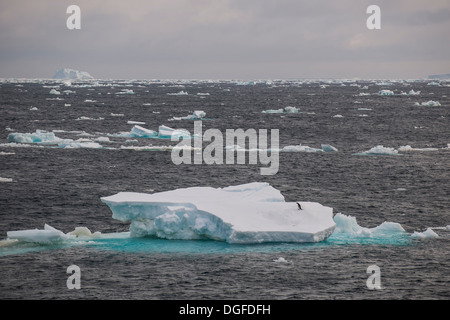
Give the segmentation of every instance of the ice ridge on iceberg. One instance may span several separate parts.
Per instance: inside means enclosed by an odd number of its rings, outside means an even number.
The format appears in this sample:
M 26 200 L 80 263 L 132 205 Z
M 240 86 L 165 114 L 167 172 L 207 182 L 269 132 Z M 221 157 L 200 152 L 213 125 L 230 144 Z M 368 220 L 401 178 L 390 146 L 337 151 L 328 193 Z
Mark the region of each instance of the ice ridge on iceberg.
M 131 221 L 129 234 L 133 237 L 151 236 L 168 239 L 211 239 L 235 243 L 292 242 L 317 242 L 325 240 L 333 233 L 335 226 L 332 208 L 313 202 L 286 202 L 280 192 L 267 183 L 254 183 L 223 188 L 201 187 L 193 187 L 151 194 L 123 192 L 100 199 L 111 208 L 113 218 L 122 221 Z

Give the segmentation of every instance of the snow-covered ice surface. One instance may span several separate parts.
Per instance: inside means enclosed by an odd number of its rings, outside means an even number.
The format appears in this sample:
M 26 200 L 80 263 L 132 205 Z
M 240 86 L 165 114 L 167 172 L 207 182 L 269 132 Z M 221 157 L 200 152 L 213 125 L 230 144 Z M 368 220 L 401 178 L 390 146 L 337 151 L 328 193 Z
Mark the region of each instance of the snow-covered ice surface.
M 302 211 L 295 202 L 286 202 L 280 192 L 266 183 L 252 183 L 243 185 L 228 187 L 222 189 L 205 187 L 195 187 L 153 194 L 146 194 L 123 192 L 101 199 L 109 206 L 113 213 L 113 218 L 123 221 L 131 221 L 130 231 L 132 236 L 154 236 L 170 239 L 210 239 L 226 241 L 230 243 L 294 242 L 319 242 L 327 239 L 332 233 L 335 226 L 332 209 L 317 203 L 299 201 Z

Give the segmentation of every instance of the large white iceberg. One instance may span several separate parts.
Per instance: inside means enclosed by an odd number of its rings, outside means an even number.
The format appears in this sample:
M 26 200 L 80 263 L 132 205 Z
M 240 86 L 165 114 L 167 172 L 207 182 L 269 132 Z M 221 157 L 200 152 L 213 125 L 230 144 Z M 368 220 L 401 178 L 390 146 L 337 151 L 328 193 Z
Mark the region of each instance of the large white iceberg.
M 112 217 L 121 221 L 131 221 L 130 232 L 131 237 L 153 236 L 169 239 L 211 239 L 225 241 L 231 243 L 292 242 L 317 242 L 325 240 L 333 233 L 335 226 L 332 208 L 313 202 L 285 202 L 283 195 L 279 191 L 268 184 L 255 182 L 247 184 L 223 188 L 201 187 L 193 187 L 151 194 L 123 192 L 100 199 L 107 204 L 113 213 Z

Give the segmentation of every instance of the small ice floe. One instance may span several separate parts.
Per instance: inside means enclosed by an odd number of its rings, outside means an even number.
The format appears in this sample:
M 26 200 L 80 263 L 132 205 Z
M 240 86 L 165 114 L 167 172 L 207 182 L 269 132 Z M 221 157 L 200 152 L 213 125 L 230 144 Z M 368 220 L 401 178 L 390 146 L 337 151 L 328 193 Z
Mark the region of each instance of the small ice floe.
M 380 90 L 378 93 L 378 95 L 387 95 L 389 96 L 394 95 L 394 92 L 390 90 Z
M 437 233 L 432 230 L 432 228 L 427 228 L 426 231 L 422 232 L 419 232 L 415 231 L 411 236 L 411 237 L 420 238 L 438 238 L 439 236 Z
M 134 91 L 130 89 L 123 89 L 122 91 L 114 93 L 117 95 L 132 94 L 134 94 Z
M 167 93 L 167 95 L 176 95 L 174 96 L 188 95 L 188 92 L 181 90 L 183 91 L 180 91 L 176 93 Z
M 414 148 L 409 145 L 404 145 L 406 146 L 400 146 L 398 149 L 398 151 L 404 152 L 421 151 L 437 151 L 440 149 L 436 148 Z
M 6 178 L 0 177 L 0 183 L 4 182 L 5 183 L 13 182 L 13 179 L 11 178 Z
M 414 105 L 417 106 L 442 106 L 439 101 L 428 100 L 430 101 L 419 103 L 420 102 L 415 102 Z
M 277 258 L 279 259 L 274 259 L 273 262 L 278 263 L 288 263 L 288 262 L 285 258 L 281 257 Z
M 130 121 L 132 120 L 128 121 L 127 120 L 127 124 L 138 125 L 143 125 L 147 124 L 145 122 L 137 121 Z
M 398 155 L 398 151 L 396 149 L 389 147 L 385 147 L 381 145 L 379 145 L 374 147 L 369 150 L 365 151 L 361 153 L 357 153 L 356 155 Z
M 79 121 L 98 121 L 103 120 L 105 119 L 101 117 L 97 118 L 92 118 L 84 116 L 82 116 L 74 120 Z
M 183 117 L 174 117 L 168 120 L 170 121 L 187 120 L 203 120 L 206 115 L 206 113 L 204 111 L 200 110 L 196 110 L 190 115 Z
M 296 107 L 290 106 L 286 106 L 288 107 L 277 109 L 270 109 L 262 111 L 262 113 L 268 113 L 266 114 L 277 113 L 299 113 L 299 109 Z

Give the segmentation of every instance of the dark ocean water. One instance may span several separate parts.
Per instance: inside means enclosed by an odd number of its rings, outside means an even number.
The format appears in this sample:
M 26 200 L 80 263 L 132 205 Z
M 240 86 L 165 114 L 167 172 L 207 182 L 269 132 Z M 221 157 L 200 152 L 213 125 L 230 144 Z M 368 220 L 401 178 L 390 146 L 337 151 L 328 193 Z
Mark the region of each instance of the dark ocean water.
M 112 239 L 72 247 L 33 245 L 23 245 L 0 248 L 0 299 L 403 299 L 450 299 L 450 231 L 444 228 L 450 224 L 450 121 L 450 87 L 445 82 L 436 87 L 425 81 L 397 82 L 384 87 L 372 81 L 345 82 L 318 82 L 281 81 L 243 85 L 230 81 L 217 82 L 197 81 L 99 81 L 101 85 L 81 86 L 79 82 L 69 87 L 62 85 L 56 89 L 76 91 L 68 94 L 50 95 L 52 81 L 3 81 L 0 86 L 0 153 L 0 177 L 14 180 L 0 183 L 0 239 L 6 239 L 7 230 L 42 229 L 46 223 L 66 233 L 81 225 L 103 233 L 128 231 L 129 224 L 112 219 L 110 210 L 99 198 L 122 191 L 155 192 L 193 186 L 223 187 L 256 181 L 267 182 L 281 191 L 287 201 L 315 201 L 356 218 L 360 226 L 372 228 L 386 221 L 399 223 L 409 233 L 434 227 L 440 238 L 430 239 L 411 238 L 398 240 L 345 239 L 332 237 L 322 244 L 284 244 L 234 245 L 213 241 L 181 241 L 157 239 Z M 14 147 L 6 144 L 10 132 L 31 133 L 38 129 L 52 131 L 60 138 L 97 138 L 131 130 L 128 120 L 145 122 L 144 127 L 157 131 L 159 124 L 193 131 L 193 121 L 167 121 L 173 117 L 187 116 L 195 110 L 206 111 L 203 129 L 280 129 L 280 147 L 300 144 L 318 148 L 323 144 L 331 144 L 339 150 L 333 153 L 280 152 L 280 166 L 277 175 L 261 176 L 259 170 L 263 165 L 173 165 L 170 152 L 123 150 L 119 146 L 174 145 L 170 140 L 137 138 L 138 142 L 124 142 L 130 138 L 110 137 L 111 143 L 100 142 L 104 149 L 71 149 L 47 147 Z M 397 155 L 360 156 L 356 154 L 378 145 L 395 148 L 407 145 L 417 148 L 438 148 L 434 151 L 401 152 Z M 74 264 L 81 268 L 81 290 L 68 290 L 66 268 Z M 380 266 L 382 290 L 369 290 L 366 284 L 368 266 Z M 293 114 L 263 114 L 263 110 L 283 108 L 287 106 L 297 107 L 301 112 Z M 439 101 L 441 106 L 414 106 L 430 100 Z M 394 96 L 381 96 L 376 93 L 383 89 L 395 91 Z M 132 89 L 134 94 L 115 95 L 122 89 Z M 411 90 L 420 91 L 420 95 L 400 95 Z M 167 95 L 184 90 L 189 95 Z M 102 120 L 75 120 L 81 117 Z M 274 262 L 282 256 L 287 262 Z M 82 130 L 91 136 L 80 136 Z

